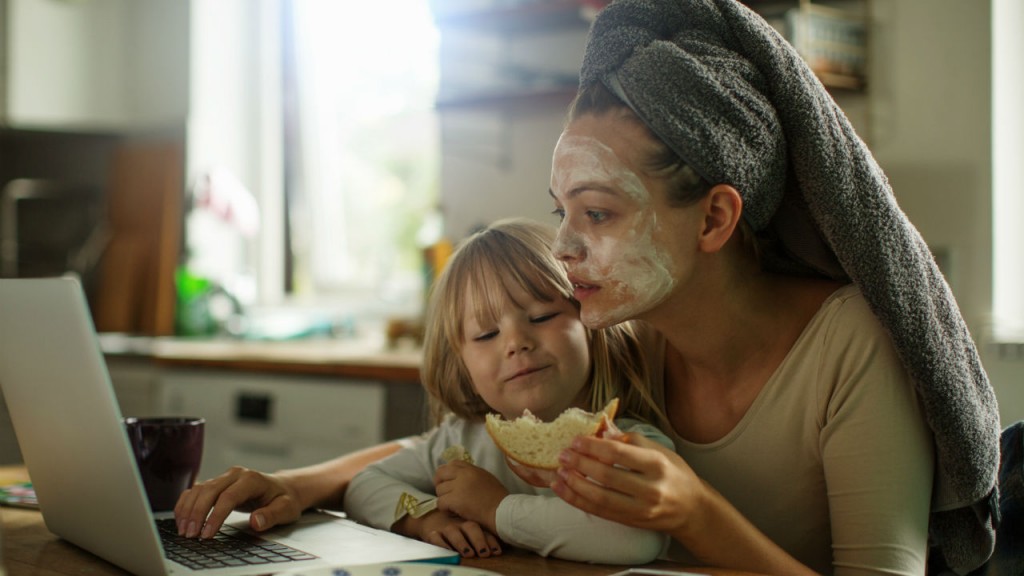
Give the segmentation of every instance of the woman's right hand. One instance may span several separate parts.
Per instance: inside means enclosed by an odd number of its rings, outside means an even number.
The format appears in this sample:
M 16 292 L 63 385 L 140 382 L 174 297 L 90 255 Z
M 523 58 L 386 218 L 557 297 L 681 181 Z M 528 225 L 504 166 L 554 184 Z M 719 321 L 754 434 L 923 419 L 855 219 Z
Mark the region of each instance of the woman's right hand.
M 565 501 L 589 513 L 634 527 L 676 534 L 694 522 L 694 516 L 698 514 L 706 486 L 680 456 L 655 442 L 636 434 L 627 434 L 611 438 L 578 437 L 560 456 L 561 467 L 552 488 Z
M 179 535 L 191 538 L 196 537 L 209 538 L 214 536 L 230 513 L 237 508 L 251 510 L 250 526 L 258 532 L 280 524 L 291 523 L 298 519 L 303 510 L 295 491 L 282 476 L 263 473 L 236 465 L 215 478 L 197 483 L 180 496 L 174 510 Z

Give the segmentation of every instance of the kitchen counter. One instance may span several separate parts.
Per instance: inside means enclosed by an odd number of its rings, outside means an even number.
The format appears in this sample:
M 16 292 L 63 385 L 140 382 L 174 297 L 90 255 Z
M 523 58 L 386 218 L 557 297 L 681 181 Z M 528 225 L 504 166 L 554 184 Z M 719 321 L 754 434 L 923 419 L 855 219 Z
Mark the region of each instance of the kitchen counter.
M 367 338 L 323 339 L 310 339 L 279 341 L 245 340 L 224 338 L 204 339 L 169 337 L 144 337 L 113 333 L 102 333 L 100 337 L 100 346 L 105 355 L 147 358 L 158 364 L 237 370 L 326 375 L 387 381 L 418 382 L 422 350 L 411 345 L 401 344 L 394 348 L 388 348 L 382 339 Z

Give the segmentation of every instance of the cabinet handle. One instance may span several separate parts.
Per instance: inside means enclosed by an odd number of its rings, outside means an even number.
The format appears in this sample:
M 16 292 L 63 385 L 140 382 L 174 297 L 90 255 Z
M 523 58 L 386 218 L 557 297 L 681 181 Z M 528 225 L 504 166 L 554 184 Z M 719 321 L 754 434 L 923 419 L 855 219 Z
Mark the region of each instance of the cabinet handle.
M 272 423 L 273 403 L 273 397 L 268 394 L 262 394 L 241 392 L 237 395 L 235 415 L 236 419 L 241 422 L 265 424 L 268 425 Z

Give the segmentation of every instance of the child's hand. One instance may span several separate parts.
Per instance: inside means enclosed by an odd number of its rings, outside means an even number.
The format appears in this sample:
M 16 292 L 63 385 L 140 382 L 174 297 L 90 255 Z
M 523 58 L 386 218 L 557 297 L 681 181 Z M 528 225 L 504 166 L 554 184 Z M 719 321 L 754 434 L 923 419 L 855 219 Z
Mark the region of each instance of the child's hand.
M 439 510 L 453 514 L 467 520 L 473 520 L 493 533 L 497 532 L 495 519 L 497 507 L 509 492 L 494 475 L 483 469 L 463 461 L 458 460 L 440 466 L 435 473 L 434 481 Z
M 393 528 L 394 531 L 422 540 L 429 543 L 456 551 L 463 557 L 487 557 L 501 554 L 500 542 L 495 535 L 485 530 L 476 522 L 460 518 L 439 510 L 435 510 L 419 518 L 404 516 Z

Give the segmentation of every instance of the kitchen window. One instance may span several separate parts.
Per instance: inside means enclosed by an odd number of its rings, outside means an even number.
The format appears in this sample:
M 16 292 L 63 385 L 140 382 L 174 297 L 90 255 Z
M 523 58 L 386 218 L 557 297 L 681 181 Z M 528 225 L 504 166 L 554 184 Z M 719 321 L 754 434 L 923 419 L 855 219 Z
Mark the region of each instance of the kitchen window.
M 1024 298 L 1021 293 L 1024 282 L 1024 258 L 1020 255 L 1024 249 L 1024 229 L 1020 224 L 1024 211 L 1024 165 L 1019 161 L 1024 152 L 1024 110 L 1020 109 L 1024 97 L 1024 70 L 1020 65 L 1020 55 L 1024 54 L 1024 42 L 1019 35 L 1019 25 L 1024 22 L 1024 7 L 1016 0 L 995 0 L 992 5 L 993 109 L 992 113 L 993 193 L 993 335 L 998 342 L 1024 343 Z
M 284 161 L 286 220 L 286 291 L 299 298 L 372 297 L 405 301 L 420 291 L 421 262 L 415 236 L 438 199 L 439 161 L 437 122 L 433 108 L 438 82 L 437 34 L 427 4 L 421 0 L 382 0 L 354 3 L 325 0 L 293 0 L 284 4 Z
M 192 104 L 189 125 L 189 170 L 195 192 L 203 181 L 231 182 L 231 189 L 251 194 L 259 211 L 259 231 L 247 236 L 204 221 L 203 210 L 194 208 L 186 226 L 188 262 L 193 270 L 218 280 L 252 309 L 374 310 L 386 315 L 419 314 L 422 298 L 422 260 L 417 235 L 438 203 L 440 145 L 434 104 L 439 76 L 438 36 L 428 4 L 422 0 L 378 0 L 352 3 L 333 0 L 222 0 L 192 3 Z

